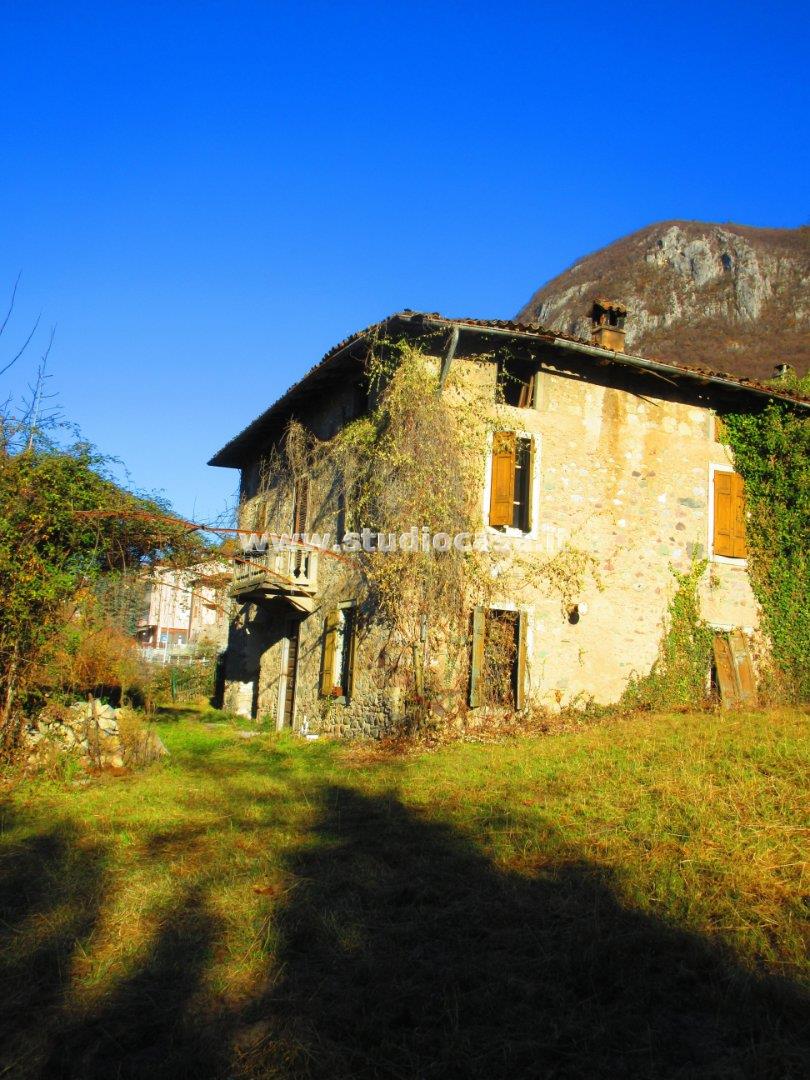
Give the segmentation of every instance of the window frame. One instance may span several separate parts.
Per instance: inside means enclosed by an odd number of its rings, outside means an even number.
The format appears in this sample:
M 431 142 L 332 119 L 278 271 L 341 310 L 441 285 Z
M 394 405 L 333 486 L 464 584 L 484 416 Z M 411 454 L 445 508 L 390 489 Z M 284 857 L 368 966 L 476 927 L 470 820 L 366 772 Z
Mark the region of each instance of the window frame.
M 347 706 L 354 697 L 354 676 L 356 667 L 357 623 L 358 602 L 353 600 L 339 603 L 325 614 L 319 686 L 319 696 Z M 330 689 L 328 693 L 324 687 L 326 658 L 331 653 Z M 338 660 L 340 656 L 341 668 L 346 664 L 346 687 L 335 681 L 339 673 L 342 679 L 343 672 L 337 673 Z M 350 633 L 346 635 L 347 614 L 351 612 Z M 344 692 L 340 695 L 333 695 L 332 691 L 337 686 Z M 336 615 L 339 621 L 336 627 L 329 625 Z M 330 634 L 334 635 L 331 645 L 328 640 Z M 342 644 L 338 652 L 338 639 Z
M 487 444 L 482 504 L 482 515 L 485 531 L 491 535 L 497 535 L 526 540 L 535 540 L 539 538 L 540 528 L 540 486 L 542 441 L 540 434 L 522 429 L 507 429 L 503 427 L 487 433 Z M 530 455 L 532 474 L 528 484 L 529 500 L 529 529 L 525 531 L 511 526 L 492 526 L 489 521 L 492 483 L 492 465 L 494 436 L 501 433 L 514 435 L 516 442 L 521 439 L 531 442 Z
M 741 557 L 722 555 L 715 553 L 714 547 L 715 525 L 715 478 L 718 473 L 739 475 L 732 465 L 725 463 L 721 464 L 711 463 L 709 467 L 708 508 L 708 522 L 707 549 L 709 556 L 711 562 L 745 568 L 749 565 L 747 556 Z
M 509 601 L 503 601 L 473 607 L 472 614 L 469 662 L 470 666 L 468 694 L 468 704 L 470 708 L 484 707 L 480 699 L 478 684 L 481 674 L 480 670 L 486 646 L 486 625 L 491 612 L 510 612 L 516 614 L 517 647 L 515 679 L 515 697 L 514 712 L 521 712 L 527 708 L 531 685 L 530 672 L 530 659 L 533 642 L 533 628 L 529 610 Z M 480 638 L 477 629 L 479 619 L 481 624 Z

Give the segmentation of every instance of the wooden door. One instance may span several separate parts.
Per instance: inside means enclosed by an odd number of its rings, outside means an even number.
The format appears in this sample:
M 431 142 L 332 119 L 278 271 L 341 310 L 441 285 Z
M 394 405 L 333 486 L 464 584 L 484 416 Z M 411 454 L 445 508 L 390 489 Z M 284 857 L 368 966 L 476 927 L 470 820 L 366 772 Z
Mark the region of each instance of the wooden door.
M 282 703 L 282 728 L 292 728 L 294 721 L 300 630 L 300 621 L 296 619 L 290 619 L 287 624 L 285 659 L 283 674 L 284 680 Z

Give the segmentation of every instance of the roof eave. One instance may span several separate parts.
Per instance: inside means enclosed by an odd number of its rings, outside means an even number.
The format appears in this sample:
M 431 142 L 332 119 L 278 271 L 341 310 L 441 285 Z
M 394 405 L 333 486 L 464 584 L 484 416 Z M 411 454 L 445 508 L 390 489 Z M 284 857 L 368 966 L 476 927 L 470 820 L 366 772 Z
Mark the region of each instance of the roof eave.
M 745 383 L 732 377 L 727 378 L 719 374 L 704 373 L 626 353 L 561 338 L 555 338 L 553 342 L 555 346 L 590 355 L 606 356 L 618 363 L 664 374 L 672 378 L 688 378 L 701 384 L 712 384 L 731 389 L 736 392 L 742 392 L 770 399 L 778 399 L 805 409 L 810 408 L 810 402 L 779 391 Z
M 541 328 L 504 322 L 448 318 L 436 313 L 425 313 L 406 310 L 390 315 L 340 342 L 280 398 L 216 453 L 207 463 L 214 467 L 240 468 L 243 463 L 245 443 L 271 419 L 273 413 L 280 413 L 303 387 L 355 345 L 395 320 L 417 326 L 455 327 L 479 334 L 531 340 L 659 374 L 670 379 L 687 379 L 702 385 L 714 385 L 762 398 L 779 400 L 803 409 L 810 408 L 810 401 L 760 384 L 755 384 L 716 372 L 704 371 L 650 359 L 594 345 Z

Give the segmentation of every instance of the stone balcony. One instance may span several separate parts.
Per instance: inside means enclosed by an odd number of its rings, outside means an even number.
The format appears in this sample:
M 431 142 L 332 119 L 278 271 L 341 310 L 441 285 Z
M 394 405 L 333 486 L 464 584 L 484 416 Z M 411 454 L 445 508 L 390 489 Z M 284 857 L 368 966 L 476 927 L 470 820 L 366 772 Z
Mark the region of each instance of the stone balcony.
M 304 613 L 310 613 L 314 610 L 317 587 L 318 552 L 307 548 L 290 546 L 274 550 L 244 552 L 235 558 L 232 584 L 229 589 L 229 595 L 240 600 L 268 601 L 275 599 L 285 600 L 294 608 Z

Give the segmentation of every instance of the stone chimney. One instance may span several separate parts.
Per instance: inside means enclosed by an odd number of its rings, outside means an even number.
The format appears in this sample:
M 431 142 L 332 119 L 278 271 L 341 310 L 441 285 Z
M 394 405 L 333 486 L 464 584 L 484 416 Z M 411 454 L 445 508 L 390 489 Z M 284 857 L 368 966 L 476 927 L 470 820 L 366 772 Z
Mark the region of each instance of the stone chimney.
M 623 353 L 625 349 L 625 323 L 627 315 L 627 309 L 624 304 L 601 297 L 597 297 L 594 301 L 591 315 L 592 321 L 592 344 Z
M 776 365 L 774 369 L 774 379 L 786 379 L 795 375 L 795 370 L 792 365 L 783 362 Z

